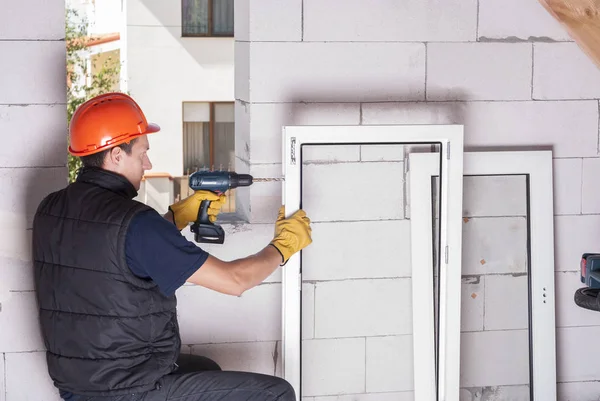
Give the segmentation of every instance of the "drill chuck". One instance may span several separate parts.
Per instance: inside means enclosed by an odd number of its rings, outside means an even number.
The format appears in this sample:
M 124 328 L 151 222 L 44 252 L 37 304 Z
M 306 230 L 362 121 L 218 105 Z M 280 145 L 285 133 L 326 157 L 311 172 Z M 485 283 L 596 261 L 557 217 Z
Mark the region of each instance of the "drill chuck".
M 253 181 L 253 177 L 252 176 L 248 174 L 244 174 L 230 173 L 230 188 L 243 187 L 252 185 Z

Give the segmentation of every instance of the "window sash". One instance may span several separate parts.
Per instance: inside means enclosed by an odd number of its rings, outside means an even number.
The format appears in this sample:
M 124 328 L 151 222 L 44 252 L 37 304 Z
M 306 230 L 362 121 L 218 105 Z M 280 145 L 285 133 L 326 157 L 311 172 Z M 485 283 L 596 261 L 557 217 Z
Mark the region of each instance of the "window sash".
M 230 102 L 205 103 L 185 102 L 183 106 L 183 162 L 184 174 L 201 168 L 233 170 L 235 162 L 235 136 L 234 103 Z
M 205 37 L 209 36 L 234 37 L 234 0 L 182 0 L 182 36 L 187 37 Z

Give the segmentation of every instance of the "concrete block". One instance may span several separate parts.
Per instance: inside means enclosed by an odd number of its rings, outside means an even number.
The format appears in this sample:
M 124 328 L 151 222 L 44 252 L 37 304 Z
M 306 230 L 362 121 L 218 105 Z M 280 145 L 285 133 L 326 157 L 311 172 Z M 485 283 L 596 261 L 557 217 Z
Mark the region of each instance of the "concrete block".
M 259 0 L 257 1 L 249 1 L 249 40 L 254 42 L 267 41 L 273 42 L 274 41 L 293 42 L 302 40 L 302 27 L 303 9 L 302 0 L 291 0 L 284 2 L 273 0 Z
M 583 165 L 582 190 L 582 205 L 581 209 L 583 214 L 596 214 L 600 213 L 600 202 L 599 198 L 600 194 L 600 186 L 598 180 L 600 173 L 600 159 L 596 158 L 590 158 L 588 159 L 583 159 Z M 575 176 L 573 180 L 575 181 L 577 177 Z
M 600 238 L 600 216 L 596 215 L 589 215 L 585 216 L 555 216 L 555 267 L 556 271 L 579 271 L 580 267 L 580 261 L 582 254 L 587 252 L 594 253 L 600 253 L 600 246 L 597 239 Z
M 2 266 L 0 274 L 0 299 L 8 296 L 8 292 L 12 290 L 31 290 L 33 284 L 32 273 L 31 256 L 32 252 L 31 247 L 32 231 L 24 229 L 24 219 L 16 215 L 6 214 L 2 213 L 3 222 L 0 232 L 0 262 Z
M 38 317 L 39 316 L 35 292 L 12 292 L 7 294 L 2 294 L 0 314 L 0 326 L 2 329 L 0 332 L 0 352 L 21 352 L 45 350 L 39 326 Z
M 404 179 L 403 162 L 391 163 L 353 163 L 322 165 L 308 165 L 303 168 L 303 207 L 314 222 L 326 221 L 388 220 L 395 219 L 402 219 L 404 214 L 404 202 L 403 189 Z M 372 192 L 361 190 L 360 183 L 367 183 L 372 188 L 386 188 L 379 195 L 376 208 L 368 207 L 373 201 Z
M 236 158 L 247 163 L 250 161 L 250 125 L 251 105 L 242 101 L 238 100 L 235 103 L 235 113 L 234 117 L 235 121 L 235 141 L 234 145 Z
M 556 215 L 571 214 L 580 214 L 582 210 L 582 181 L 583 159 L 554 159 L 553 164 L 554 190 L 554 211 Z
M 528 275 L 487 275 L 485 282 L 485 295 L 484 330 L 501 330 L 528 329 L 529 325 L 528 320 L 529 300 L 528 279 Z
M 567 41 L 571 40 L 567 32 L 538 1 L 524 2 L 517 0 L 480 0 L 479 8 L 478 41 L 497 40 L 514 42 L 521 41 Z
M 429 43 L 427 47 L 427 100 L 526 100 L 531 99 L 532 50 L 531 44 L 477 43 Z
M 235 99 L 245 102 L 249 102 L 250 98 L 250 43 L 236 41 L 234 45 L 234 51 L 235 67 L 234 71 L 235 77 L 234 89 L 235 93 Z
M 251 104 L 252 115 L 250 132 L 251 144 L 251 162 L 256 163 L 282 163 L 282 126 L 313 125 L 358 125 L 360 121 L 360 105 L 356 103 L 282 103 L 280 104 Z
M 405 335 L 403 336 L 397 336 L 370 338 L 366 338 L 366 392 L 371 393 L 399 391 L 412 391 L 414 387 L 413 369 L 414 371 L 413 340 L 413 335 Z
M 541 100 L 554 99 L 593 99 L 599 97 L 600 89 L 600 77 L 594 64 L 579 47 L 576 43 L 540 43 L 534 45 L 533 94 L 533 98 Z
M 41 104 L 66 103 L 66 50 L 64 41 L 0 41 L 0 54 L 11 55 L 10 57 L 0 57 L 0 68 L 3 72 L 0 76 L 0 104 L 29 104 L 36 103 Z
M 461 337 L 461 374 L 460 387 L 466 387 L 517 385 L 529 385 L 529 341 L 528 330 L 512 330 L 510 331 L 494 331 L 463 333 Z
M 213 359 L 225 371 L 238 371 L 259 373 L 269 375 L 281 376 L 281 342 L 248 342 L 246 343 L 210 344 L 193 345 L 192 350 L 193 355 L 199 355 Z
M 303 282 L 302 287 L 302 312 L 302 339 L 314 339 L 315 315 L 315 284 Z
M 414 392 L 391 392 L 389 393 L 366 393 L 360 394 L 342 395 L 319 397 L 314 397 L 314 399 L 309 401 L 414 401 Z
M 251 53 L 250 80 L 251 102 L 357 102 L 366 101 L 423 100 L 425 79 L 425 48 L 423 44 L 408 43 L 287 43 L 261 42 L 252 44 Z
M 0 4 L 0 40 L 60 40 L 65 38 L 65 8 L 63 2 L 49 2 L 42 0 L 35 0 L 27 2 L 17 2 L 5 1 Z
M 242 190 L 240 191 L 236 191 L 236 208 L 235 215 L 239 217 L 239 219 L 246 222 L 250 221 L 250 202 L 251 194 L 250 190 Z M 243 160 L 236 156 L 235 161 L 235 170 L 237 173 L 250 174 L 250 166 L 247 162 Z
M 558 328 L 556 332 L 557 352 L 557 382 L 600 381 L 600 372 L 596 369 L 598 358 L 600 358 L 600 350 L 596 347 L 585 346 L 600 336 L 600 327 L 584 327 Z
M 17 257 L 12 257 L 0 256 L 0 300 L 8 297 L 10 291 L 34 291 L 33 268 L 33 264 L 30 257 L 28 260 L 24 260 Z M 31 241 L 27 244 L 30 245 Z
M 365 338 L 354 338 L 352 339 L 309 340 L 303 341 L 302 386 L 302 393 L 306 396 L 335 395 L 344 394 L 361 393 L 365 391 Z
M 527 206 L 526 178 L 524 176 L 469 176 L 464 178 L 463 185 L 463 217 L 495 217 L 518 216 L 526 216 Z
M 460 401 L 476 401 L 499 400 L 522 401 L 530 401 L 530 389 L 528 385 L 523 386 L 494 386 L 482 387 L 462 388 L 460 391 Z
M 561 383 L 557 383 L 557 401 L 598 401 L 600 392 L 600 381 L 592 381 L 590 382 L 579 382 Z
M 313 243 L 303 251 L 303 280 L 341 280 L 355 278 L 371 278 L 412 277 L 410 238 L 410 221 L 396 221 L 384 221 L 332 223 L 316 223 L 312 225 L 313 231 L 312 237 Z
M 216 222 L 222 226 L 225 232 L 225 244 L 196 244 L 210 254 L 222 260 L 229 261 L 246 257 L 257 253 L 269 244 L 273 237 L 274 229 L 274 224 L 254 224 L 232 223 Z M 278 269 L 265 280 L 265 282 L 281 282 L 281 269 Z M 184 232 L 185 237 L 190 241 L 194 241 L 194 234 L 187 229 Z
M 250 2 L 245 0 L 234 0 L 234 35 L 236 41 L 244 41 L 246 42 L 250 40 L 249 33 L 250 35 Z
M 0 212 L 13 221 L 19 218 L 23 224 L 20 228 L 32 228 L 33 218 L 38 206 L 42 199 L 52 192 L 65 187 L 68 183 L 68 172 L 66 167 L 57 167 L 55 168 L 0 168 L 0 186 L 4 188 L 10 188 L 10 191 L 4 196 L 0 198 Z
M 485 284 L 486 276 L 482 275 L 478 276 L 466 276 L 462 277 L 461 290 L 461 332 L 479 331 L 483 331 L 484 325 L 484 311 L 485 289 Z
M 580 280 L 580 276 L 579 272 L 557 272 L 555 275 L 555 290 L 556 326 L 559 327 L 600 326 L 600 313 L 582 308 L 576 305 L 574 301 L 574 295 L 576 290 L 585 286 Z
M 362 103 L 362 125 L 408 124 L 443 124 L 462 123 L 463 109 L 472 103 L 450 102 L 438 102 L 434 103 L 422 102 L 401 102 L 399 103 L 389 102 L 383 103 Z M 467 125 L 464 130 L 468 129 Z
M 410 334 L 412 330 L 412 291 L 410 279 L 383 279 L 379 280 L 359 280 L 337 281 L 317 283 L 315 289 L 315 338 L 371 336 Z
M 489 150 L 490 148 L 510 150 L 517 148 L 538 148 L 542 147 L 552 148 L 554 157 L 597 157 L 598 129 L 598 105 L 596 101 L 582 101 L 520 102 L 445 102 L 423 103 L 374 103 L 364 104 L 362 108 L 363 124 L 463 124 L 465 131 L 465 143 L 466 151 L 482 148 Z M 564 132 L 573 132 L 577 135 L 565 135 Z
M 245 190 L 250 193 L 250 208 L 249 223 L 262 223 L 273 224 L 276 220 L 279 208 L 282 204 L 282 182 L 265 182 L 257 183 Z M 270 165 L 251 165 L 249 173 L 255 177 L 273 177 L 277 178 L 283 176 L 281 165 Z
M 527 222 L 525 218 L 473 218 L 463 220 L 463 248 L 462 252 L 463 262 L 463 268 L 462 273 L 468 275 L 474 275 L 496 273 L 507 273 L 518 274 L 527 272 Z
M 276 341 L 281 340 L 281 284 L 264 284 L 249 290 L 240 297 L 226 295 L 198 286 L 185 286 L 178 291 L 178 313 L 182 340 L 182 344 L 228 343 L 233 342 Z
M 10 353 L 5 355 L 6 361 L 6 401 L 61 401 L 58 390 L 54 386 L 47 370 L 46 356 L 44 352 L 30 352 L 26 353 Z
M 364 41 L 370 42 L 377 41 L 476 41 L 477 5 L 476 0 L 460 1 L 455 0 L 449 1 L 438 0 L 429 2 L 416 0 L 404 1 L 400 5 L 388 2 L 366 3 L 359 0 L 304 0 L 304 41 L 349 41 L 353 42 Z
M 318 146 L 309 145 L 303 146 L 302 153 L 302 160 L 304 164 L 325 164 L 345 162 L 356 162 L 360 161 L 360 152 L 361 150 L 359 145 L 330 145 Z
M 361 145 L 361 161 L 404 161 L 404 153 L 405 145 Z

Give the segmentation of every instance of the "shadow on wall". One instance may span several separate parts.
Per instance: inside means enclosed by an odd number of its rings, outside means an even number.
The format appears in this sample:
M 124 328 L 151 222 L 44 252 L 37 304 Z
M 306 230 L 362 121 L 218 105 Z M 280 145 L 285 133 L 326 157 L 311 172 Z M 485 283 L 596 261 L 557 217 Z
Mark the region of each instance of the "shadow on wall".
M 20 168 L 2 168 L 2 181 L 5 190 L 3 198 L 4 205 L 3 210 L 8 211 L 7 220 L 10 235 L 5 235 L 0 256 L 3 260 L 2 266 L 10 269 L 8 282 L 0 283 L 0 303 L 4 294 L 5 284 L 8 291 L 34 291 L 31 245 L 33 218 L 39 204 L 48 194 L 64 187 L 68 184 L 67 156 L 66 106 L 58 104 L 50 107 L 64 109 L 64 125 L 48 127 L 45 132 L 31 132 L 26 135 L 42 135 L 46 137 L 42 142 L 24 140 L 26 148 Z M 26 106 L 17 105 L 9 107 L 9 111 L 14 108 L 31 108 L 29 112 L 33 118 L 38 106 Z M 48 136 L 56 139 L 48 140 Z
M 51 193 L 64 188 L 68 185 L 67 150 L 67 118 L 66 105 L 59 104 L 51 107 L 59 107 L 64 109 L 64 125 L 49 127 L 46 132 L 38 134 L 58 138 L 42 148 L 38 147 L 28 147 L 29 157 L 34 167 L 22 169 L 23 173 L 21 184 L 23 188 L 21 203 L 26 223 L 26 228 L 23 237 L 18 240 L 27 246 L 28 259 L 26 277 L 26 290 L 34 290 L 32 254 L 32 232 L 34 216 L 41 201 Z M 63 163 L 58 164 L 57 160 Z
M 36 117 L 47 124 L 42 131 L 38 131 L 35 122 L 30 128 L 20 127 L 17 133 L 21 135 L 19 144 L 23 146 L 11 155 L 12 160 L 3 158 L 0 173 L 3 195 L 0 200 L 3 232 L 2 243 L 0 247 L 0 264 L 2 272 L 0 283 L 0 342 L 4 352 L 13 353 L 11 357 L 13 361 L 19 360 L 25 367 L 13 368 L 12 374 L 33 368 L 30 379 L 35 383 L 33 397 L 42 393 L 53 399 L 59 399 L 58 394 L 47 374 L 45 360 L 43 355 L 44 347 L 40 332 L 33 273 L 32 240 L 32 228 L 34 215 L 41 201 L 50 193 L 65 187 L 68 182 L 67 161 L 66 106 L 62 104 L 48 105 L 12 105 L 7 107 L 7 122 L 12 118 L 16 122 L 22 118 L 36 120 Z M 22 394 L 19 389 L 13 389 L 17 395 Z
M 288 91 L 288 95 L 282 98 L 281 102 L 274 104 L 249 104 L 250 113 L 253 107 L 260 111 L 253 118 L 257 131 L 253 132 L 254 138 L 238 138 L 237 146 L 243 148 L 261 147 L 255 150 L 250 148 L 250 158 L 256 172 L 259 166 L 253 163 L 270 163 L 274 175 L 280 159 L 277 155 L 281 154 L 282 144 L 281 125 L 326 125 L 447 124 L 462 124 L 465 129 L 465 151 L 552 150 L 552 144 L 527 143 L 528 137 L 516 138 L 514 132 L 506 131 L 506 140 L 503 134 L 503 125 L 506 124 L 506 130 L 514 130 L 517 123 L 504 121 L 511 113 L 506 113 L 504 107 L 510 103 L 500 102 L 497 109 L 493 102 L 467 101 L 471 97 L 468 92 L 458 89 L 452 89 L 452 97 L 467 100 L 451 101 L 415 101 L 413 92 L 409 89 L 391 96 L 381 91 L 374 91 L 366 95 L 355 89 L 353 93 L 346 92 L 341 95 L 334 88 L 338 86 L 342 86 L 342 79 L 336 78 L 333 90 L 321 90 L 314 93 Z M 254 222 L 266 222 L 276 218 L 276 206 L 281 200 L 281 183 L 262 184 L 259 194 L 256 189 L 251 205 Z M 428 86 L 427 91 L 427 99 L 442 99 L 448 95 L 448 89 Z M 517 146 L 507 146 L 503 143 L 515 143 L 515 138 Z M 423 88 L 418 95 L 424 99 Z M 527 113 L 532 110 L 524 108 L 522 112 Z M 517 120 L 528 121 L 528 116 Z M 327 103 L 318 101 L 327 98 Z M 519 131 L 527 131 L 526 126 Z M 267 171 L 265 167 L 259 173 Z M 515 108 L 511 104 L 512 113 Z
M 389 100 L 389 96 L 378 96 L 376 92 L 365 96 L 361 94 L 346 94 L 346 96 L 332 96 L 331 91 L 322 95 L 313 93 L 309 94 L 295 94 L 282 103 L 288 106 L 282 113 L 279 120 L 288 125 L 306 125 L 308 121 L 314 120 L 315 109 L 329 103 L 361 104 L 361 116 L 359 124 L 363 125 L 410 124 L 434 124 L 459 124 L 464 125 L 465 135 L 465 152 L 486 151 L 518 151 L 553 150 L 552 143 L 513 146 L 509 145 L 501 145 L 483 146 L 468 144 L 474 142 L 470 135 L 471 127 L 470 121 L 477 120 L 472 109 L 468 106 L 474 102 L 469 100 L 470 96 L 467 92 L 459 89 L 452 89 L 452 97 L 459 100 L 438 101 L 412 100 L 415 94 L 394 95 L 393 100 Z M 381 115 L 376 115 L 377 112 L 372 112 L 375 122 L 365 121 L 363 109 L 366 104 L 376 104 L 378 109 L 381 109 Z M 437 99 L 445 97 L 450 92 L 446 89 L 428 87 L 426 98 Z M 502 143 L 502 138 L 495 138 L 493 142 Z M 278 149 L 281 149 L 281 137 L 279 137 Z M 332 117 L 327 119 L 335 122 L 336 118 Z M 320 125 L 312 122 L 307 125 Z M 322 101 L 312 99 L 327 99 Z M 312 105 L 316 106 L 314 108 L 308 107 Z M 497 124 L 503 124 L 499 120 Z M 485 101 L 474 101 L 481 103 Z

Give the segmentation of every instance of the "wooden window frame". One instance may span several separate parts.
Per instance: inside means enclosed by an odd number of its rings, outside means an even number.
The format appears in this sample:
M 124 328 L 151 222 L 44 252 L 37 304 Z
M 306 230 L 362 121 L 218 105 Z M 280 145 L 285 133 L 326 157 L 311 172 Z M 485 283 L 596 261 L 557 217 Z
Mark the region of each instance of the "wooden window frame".
M 182 37 L 213 37 L 232 38 L 234 37 L 235 29 L 231 34 L 227 33 L 219 34 L 221 33 L 214 33 L 213 30 L 214 23 L 213 22 L 213 0 L 208 0 L 208 29 L 206 34 L 198 33 L 199 34 L 185 33 L 184 30 L 184 20 L 185 22 L 184 14 L 184 0 L 181 0 L 181 15 L 182 29 L 181 33 Z

